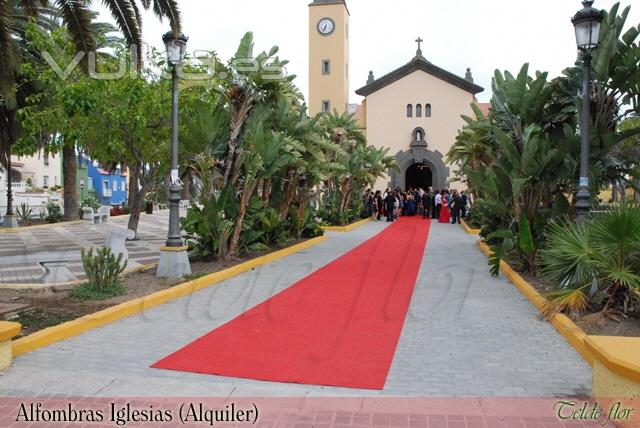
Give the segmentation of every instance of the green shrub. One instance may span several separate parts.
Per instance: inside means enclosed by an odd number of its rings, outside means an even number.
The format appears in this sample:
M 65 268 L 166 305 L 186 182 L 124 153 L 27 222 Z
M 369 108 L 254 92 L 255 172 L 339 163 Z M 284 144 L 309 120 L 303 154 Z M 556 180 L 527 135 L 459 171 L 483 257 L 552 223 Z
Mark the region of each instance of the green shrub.
M 45 219 L 48 223 L 57 223 L 61 221 L 62 217 L 61 210 L 60 206 L 59 206 L 55 204 L 48 204 L 47 207 L 47 215 Z
M 61 207 L 55 204 L 48 204 L 46 208 L 47 213 L 46 218 L 45 218 L 48 223 L 56 223 L 60 222 L 62 218 Z
M 608 208 L 605 212 L 593 214 L 586 224 L 577 225 L 567 221 L 552 223 L 547 234 L 547 245 L 540 253 L 541 275 L 553 284 L 557 290 L 549 294 L 551 304 L 547 312 L 551 313 L 565 310 L 571 313 L 578 313 L 586 309 L 589 304 L 597 303 L 604 304 L 603 315 L 616 303 L 624 310 L 633 308 L 640 311 L 640 206 L 628 204 Z
M 92 248 L 87 253 L 83 248 L 81 255 L 84 269 L 88 279 L 87 283 L 75 288 L 71 293 L 72 297 L 82 300 L 86 300 L 90 299 L 101 300 L 124 294 L 125 290 L 119 280 L 120 275 L 126 267 L 127 263 L 122 263 L 122 253 L 116 257 L 109 248 L 102 248 L 97 250 L 95 256 Z
M 217 197 L 213 195 L 202 201 L 202 207 L 193 204 L 188 210 L 186 218 L 182 219 L 182 227 L 185 232 L 185 237 L 193 258 L 212 258 L 219 257 L 226 253 L 234 224 L 234 217 L 228 214 L 235 204 L 231 187 L 227 185 Z
M 294 233 L 297 238 L 312 238 L 324 235 L 324 232 L 322 228 L 322 220 L 315 216 L 315 212 L 311 208 L 307 207 L 302 216 L 298 216 L 298 210 L 292 210 L 291 215 Z
M 126 293 L 126 289 L 119 283 L 109 289 L 100 289 L 89 283 L 84 283 L 77 286 L 71 291 L 70 296 L 75 299 L 81 301 L 96 300 L 100 301 L 123 295 Z
M 32 213 L 33 215 L 33 209 L 29 208 L 29 205 L 25 203 L 21 203 L 20 207 L 16 208 L 16 212 L 21 224 L 28 225 L 31 223 Z
M 93 196 L 89 196 L 85 198 L 84 198 L 81 204 L 80 208 L 86 207 L 90 207 L 94 209 L 95 210 L 99 209 L 101 206 L 101 204 L 97 198 Z
M 333 226 L 345 226 L 354 222 L 362 217 L 364 211 L 364 202 L 359 198 L 352 198 L 350 203 L 342 213 L 340 211 L 340 205 L 342 197 L 341 193 L 338 191 L 327 191 L 324 195 L 320 208 L 318 211 L 319 217 L 327 224 Z

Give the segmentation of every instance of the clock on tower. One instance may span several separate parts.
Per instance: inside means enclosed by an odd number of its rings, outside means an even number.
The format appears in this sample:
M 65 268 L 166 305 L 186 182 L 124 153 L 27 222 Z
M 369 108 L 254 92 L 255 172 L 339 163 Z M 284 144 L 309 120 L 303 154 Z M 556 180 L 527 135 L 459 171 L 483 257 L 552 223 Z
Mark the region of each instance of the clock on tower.
M 321 112 L 337 110 L 340 114 L 348 110 L 349 90 L 349 12 L 345 0 L 314 0 L 309 6 L 309 113 L 312 117 Z

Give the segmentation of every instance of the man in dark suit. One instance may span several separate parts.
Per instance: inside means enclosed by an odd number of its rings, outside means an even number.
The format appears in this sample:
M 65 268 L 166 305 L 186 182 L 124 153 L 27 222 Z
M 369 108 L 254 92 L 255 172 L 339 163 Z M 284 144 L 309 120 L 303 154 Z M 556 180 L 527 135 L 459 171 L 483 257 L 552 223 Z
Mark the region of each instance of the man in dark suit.
M 459 193 L 454 189 L 451 200 L 452 224 L 458 223 L 459 225 L 461 222 L 462 198 Z
M 433 194 L 430 192 L 425 192 L 422 196 L 422 200 L 421 200 L 423 208 L 423 218 L 425 219 L 430 217 L 433 203 Z
M 394 220 L 394 214 L 396 199 L 392 192 L 388 192 L 388 193 L 384 201 L 385 205 L 387 220 L 387 222 L 393 222 Z
M 438 195 L 440 191 L 436 190 L 433 196 L 432 201 L 431 211 L 432 215 L 432 219 L 438 219 L 439 217 L 439 210 L 438 208 L 436 195 Z

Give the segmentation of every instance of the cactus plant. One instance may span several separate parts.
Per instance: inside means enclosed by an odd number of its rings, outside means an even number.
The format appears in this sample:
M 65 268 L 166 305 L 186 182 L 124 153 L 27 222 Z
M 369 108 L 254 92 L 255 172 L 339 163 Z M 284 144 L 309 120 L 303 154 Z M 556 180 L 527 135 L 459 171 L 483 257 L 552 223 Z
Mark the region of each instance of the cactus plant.
M 89 285 L 97 291 L 101 293 L 120 288 L 119 277 L 126 267 L 127 263 L 122 261 L 122 254 L 114 255 L 109 248 L 101 248 L 97 250 L 95 256 L 92 248 L 87 253 L 83 248 L 81 255 L 84 269 L 87 276 Z

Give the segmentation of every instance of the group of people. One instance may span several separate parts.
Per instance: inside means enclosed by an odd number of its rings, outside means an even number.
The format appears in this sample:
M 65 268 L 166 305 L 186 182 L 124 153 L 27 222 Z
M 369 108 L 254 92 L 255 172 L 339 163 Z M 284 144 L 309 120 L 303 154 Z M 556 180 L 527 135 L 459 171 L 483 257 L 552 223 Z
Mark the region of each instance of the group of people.
M 367 189 L 364 194 L 365 212 L 376 220 L 380 220 L 385 216 L 388 222 L 392 222 L 402 216 L 421 216 L 425 219 L 429 218 L 437 220 L 441 223 L 449 223 L 453 224 L 460 223 L 462 218 L 466 218 L 471 201 L 468 194 L 463 191 L 445 189 L 433 191 L 430 187 L 428 191 L 410 188 L 406 193 L 398 188 L 394 190 L 387 189 L 383 192 Z

